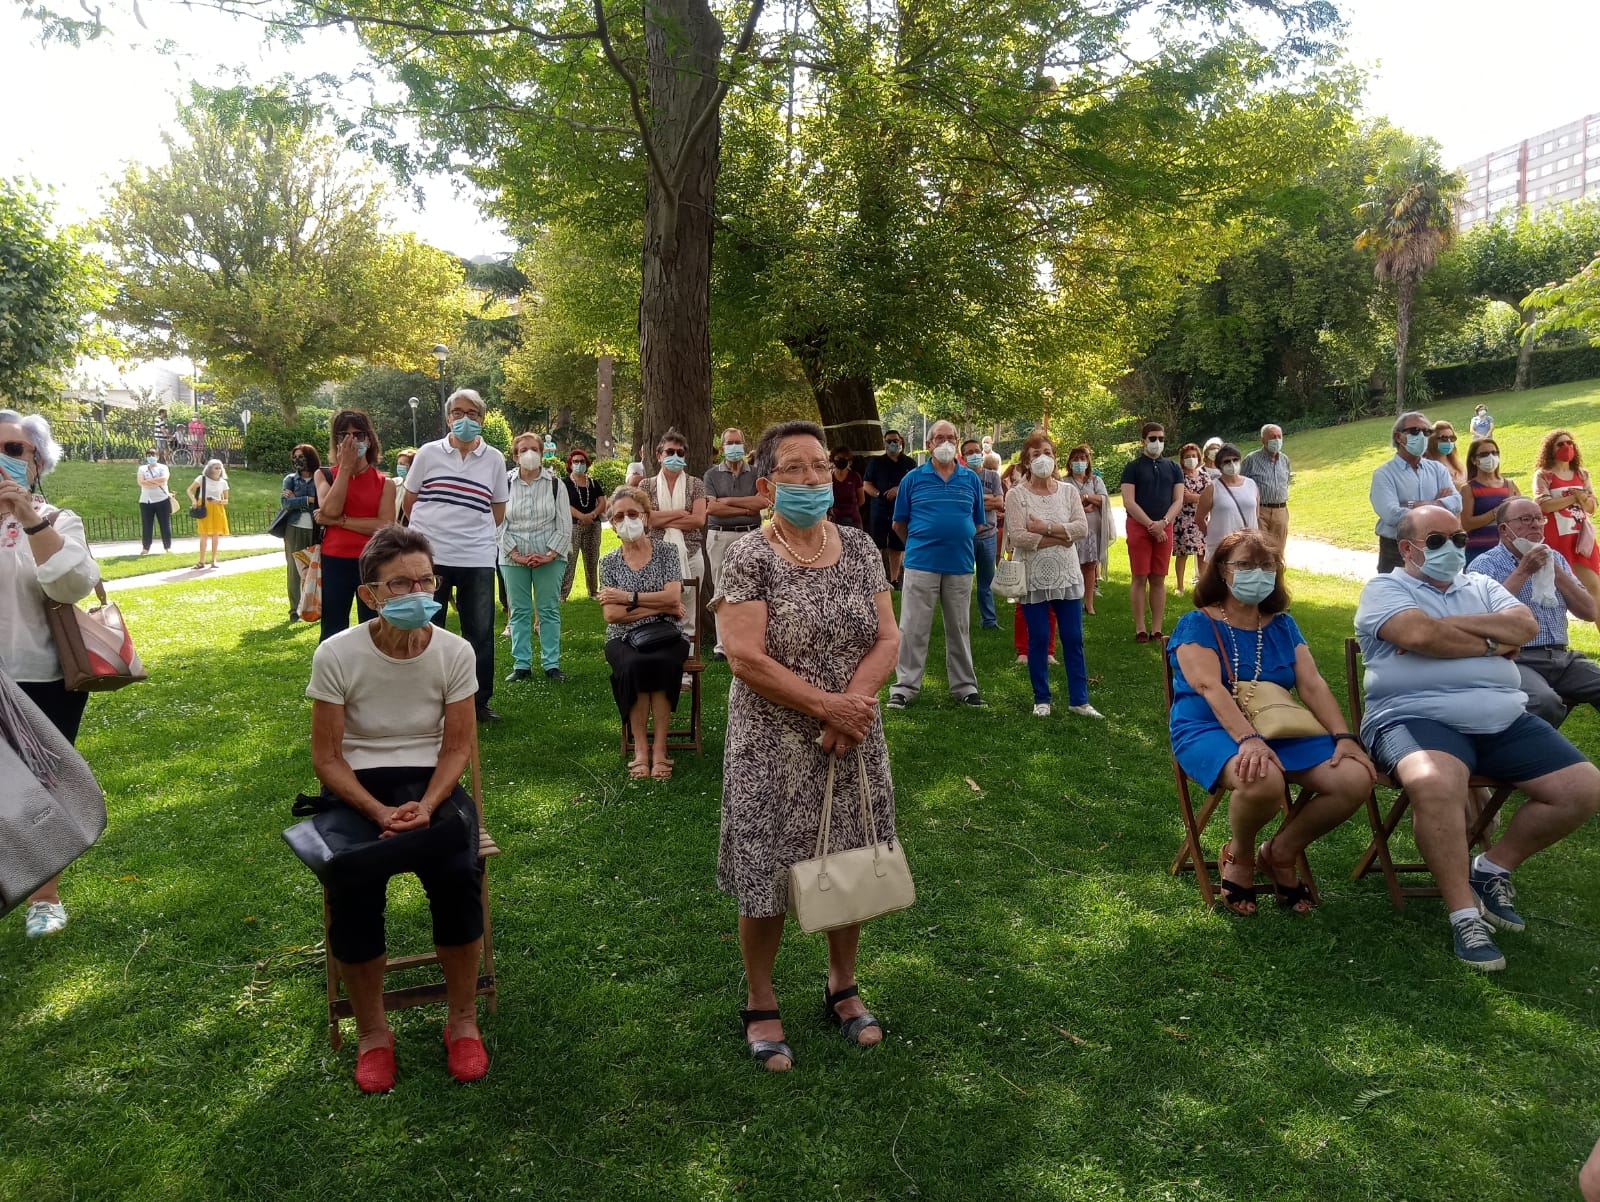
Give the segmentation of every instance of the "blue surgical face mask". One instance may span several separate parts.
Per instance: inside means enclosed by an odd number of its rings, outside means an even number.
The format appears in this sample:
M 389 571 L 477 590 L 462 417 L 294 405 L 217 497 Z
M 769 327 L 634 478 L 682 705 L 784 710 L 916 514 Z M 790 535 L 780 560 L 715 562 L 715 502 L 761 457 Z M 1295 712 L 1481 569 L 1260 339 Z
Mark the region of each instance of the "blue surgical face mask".
M 1243 603 L 1253 605 L 1258 604 L 1272 594 L 1276 586 L 1276 572 L 1270 569 L 1240 568 L 1233 571 L 1229 588 L 1234 597 Z
M 29 466 L 26 461 L 6 455 L 0 454 L 0 472 L 2 472 L 16 483 L 25 489 L 30 487 L 29 480 Z
M 1284 440 L 1280 437 L 1268 439 L 1265 445 L 1268 451 L 1275 454 L 1281 452 Z
M 1466 564 L 1466 549 L 1458 547 L 1447 540 L 1442 546 L 1436 549 L 1424 549 L 1424 555 L 1421 570 L 1423 575 L 1439 583 L 1447 583 L 1454 580 L 1463 570 Z
M 982 468 L 983 457 L 982 453 L 974 453 L 966 456 L 965 461 L 967 466 L 974 471 L 978 471 Z
M 668 469 L 674 471 L 683 471 L 686 466 L 686 460 L 684 456 L 680 454 L 668 454 L 662 460 L 663 466 Z
M 810 528 L 823 519 L 834 502 L 833 484 L 805 485 L 778 483 L 776 487 L 774 507 L 777 514 L 793 525 L 800 528 Z
M 408 469 L 408 465 L 402 463 L 396 465 L 395 474 L 397 479 L 402 479 L 406 476 Z
M 158 457 L 154 455 L 147 455 L 146 460 L 147 464 L 153 465 L 157 463 Z
M 1413 456 L 1420 456 L 1426 452 L 1428 438 L 1427 434 L 1412 434 L 1406 436 L 1405 450 Z
M 365 440 L 361 440 L 356 443 L 356 449 L 359 456 L 364 458 L 367 454 L 369 447 L 369 443 Z
M 588 466 L 586 462 L 581 460 L 575 460 L 572 465 L 572 473 L 576 476 L 583 476 L 587 474 Z
M 1083 475 L 1087 470 L 1087 461 L 1077 460 L 1072 460 L 1069 465 L 1072 473 L 1076 475 Z
M 380 611 L 383 618 L 391 625 L 404 630 L 416 630 L 427 624 L 442 607 L 429 593 L 414 592 L 386 600 Z
M 451 423 L 451 432 L 458 440 L 469 443 L 477 439 L 482 432 L 482 424 L 470 417 L 462 416 Z
M 1450 455 L 1454 450 L 1457 444 L 1453 441 L 1446 440 L 1438 442 L 1438 450 L 1441 455 Z
M 743 445 L 736 443 L 730 443 L 725 445 L 723 449 L 725 461 L 734 462 L 742 461 L 745 457 L 745 449 Z

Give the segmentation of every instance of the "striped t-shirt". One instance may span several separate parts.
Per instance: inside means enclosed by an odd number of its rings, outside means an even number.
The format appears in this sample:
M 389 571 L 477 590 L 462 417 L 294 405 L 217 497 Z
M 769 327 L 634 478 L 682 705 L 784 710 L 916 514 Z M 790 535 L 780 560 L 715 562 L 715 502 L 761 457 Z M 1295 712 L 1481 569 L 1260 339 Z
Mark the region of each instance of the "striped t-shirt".
M 463 455 L 445 438 L 421 446 L 403 482 L 407 492 L 416 496 L 410 517 L 410 528 L 427 536 L 433 545 L 435 565 L 455 567 L 495 567 L 497 560 L 497 529 L 491 505 L 508 501 L 507 471 L 503 454 L 480 438 L 475 446 Z

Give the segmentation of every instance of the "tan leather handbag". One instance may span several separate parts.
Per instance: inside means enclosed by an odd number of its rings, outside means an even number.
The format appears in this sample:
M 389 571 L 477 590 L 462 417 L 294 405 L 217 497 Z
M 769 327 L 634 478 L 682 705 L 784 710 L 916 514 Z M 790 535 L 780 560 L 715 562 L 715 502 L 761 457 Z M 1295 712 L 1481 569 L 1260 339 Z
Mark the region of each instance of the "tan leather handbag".
M 789 873 L 789 910 L 803 930 L 809 933 L 851 926 L 913 905 L 915 890 L 902 845 L 898 839 L 878 843 L 863 749 L 856 749 L 863 830 L 871 844 L 841 852 L 829 853 L 829 837 L 837 756 L 830 756 L 821 821 L 813 858 L 792 864 Z
M 100 605 L 87 609 L 46 599 L 45 613 L 61 665 L 65 687 L 70 690 L 87 692 L 115 690 L 147 678 L 147 673 L 135 648 L 119 607 L 108 600 L 103 584 L 96 583 L 95 593 Z
M 1224 649 L 1224 635 L 1215 618 L 1207 614 L 1215 629 L 1224 682 L 1230 684 L 1237 703 L 1257 731 L 1268 740 L 1311 737 L 1329 733 L 1309 710 L 1285 687 L 1260 679 L 1261 667 L 1258 656 L 1254 679 L 1247 681 L 1233 679 Z

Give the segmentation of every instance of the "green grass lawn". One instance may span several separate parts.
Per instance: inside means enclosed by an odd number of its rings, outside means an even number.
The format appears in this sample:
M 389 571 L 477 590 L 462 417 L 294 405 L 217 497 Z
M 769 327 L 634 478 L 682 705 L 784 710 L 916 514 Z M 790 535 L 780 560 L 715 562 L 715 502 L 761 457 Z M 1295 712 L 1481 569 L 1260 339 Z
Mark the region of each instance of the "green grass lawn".
M 139 538 L 139 494 L 136 476 L 139 463 L 64 461 L 45 480 L 45 489 L 52 503 L 75 511 L 89 523 L 92 541 L 106 537 Z M 228 470 L 230 523 L 234 533 L 263 533 L 280 506 L 282 475 L 235 468 Z M 202 473 L 199 468 L 171 468 L 170 488 L 180 499 L 180 512 L 172 517 L 174 535 L 192 536 L 194 523 L 187 513 L 186 488 Z M 102 533 L 94 523 L 107 518 L 118 518 L 120 527 Z
M 707 670 L 706 755 L 681 755 L 673 782 L 630 782 L 619 757 L 598 612 L 582 601 L 565 608 L 564 685 L 501 686 L 494 701 L 507 720 L 484 731 L 488 824 L 504 851 L 491 870 L 501 1007 L 483 1023 L 494 1066 L 485 1083 L 461 1089 L 445 1076 L 438 1008 L 397 1015 L 399 1087 L 382 1099 L 356 1093 L 353 1041 L 333 1054 L 323 1024 L 320 892 L 280 840 L 294 792 L 312 786 L 304 690 L 315 631 L 282 622 L 281 572 L 202 580 L 124 598 L 151 682 L 91 700 L 82 746 L 109 795 L 110 830 L 65 878 L 72 923 L 62 937 L 29 944 L 16 914 L 0 926 L 0 1199 L 822 1199 L 1548 1200 L 1567 1197 L 1600 1122 L 1600 837 L 1592 825 L 1518 874 L 1529 931 L 1504 939 L 1509 971 L 1486 978 L 1455 963 L 1437 901 L 1392 911 L 1379 879 L 1347 879 L 1367 837 L 1354 822 L 1311 850 L 1326 904 L 1305 921 L 1272 911 L 1247 920 L 1203 911 L 1193 884 L 1165 871 L 1179 839 L 1156 652 L 1130 640 L 1123 561 L 1088 632 L 1093 699 L 1109 721 L 1029 717 L 1030 694 L 1006 629 L 975 636 L 986 711 L 948 701 L 936 628 L 928 688 L 912 709 L 887 715 L 899 820 L 920 894 L 913 910 L 869 924 L 859 978 L 888 1040 L 867 1055 L 846 1046 L 820 1019 L 824 942 L 791 929 L 776 974 L 797 1071 L 769 1077 L 747 1060 L 734 1013 L 744 1000 L 732 902 L 714 889 L 727 666 Z M 1294 611 L 1336 688 L 1356 585 L 1301 577 Z M 426 905 L 413 885 L 391 891 L 392 946 L 426 943 Z M 1593 750 L 1600 724 L 1585 711 L 1567 729 Z
M 1292 533 L 1376 552 L 1375 518 L 1368 499 L 1372 472 L 1393 454 L 1391 435 L 1393 416 L 1292 434 L 1286 438 L 1285 451 L 1291 456 L 1294 472 L 1291 495 Z M 1431 420 L 1448 420 L 1455 426 L 1464 458 L 1471 436 L 1468 424 L 1477 403 L 1485 403 L 1495 419 L 1495 437 L 1501 449 L 1503 472 L 1530 494 L 1536 454 L 1546 432 L 1561 427 L 1571 429 L 1590 459 L 1600 459 L 1600 382 L 1589 381 L 1482 397 L 1456 399 L 1422 407 Z M 1254 442 L 1241 449 L 1254 450 Z

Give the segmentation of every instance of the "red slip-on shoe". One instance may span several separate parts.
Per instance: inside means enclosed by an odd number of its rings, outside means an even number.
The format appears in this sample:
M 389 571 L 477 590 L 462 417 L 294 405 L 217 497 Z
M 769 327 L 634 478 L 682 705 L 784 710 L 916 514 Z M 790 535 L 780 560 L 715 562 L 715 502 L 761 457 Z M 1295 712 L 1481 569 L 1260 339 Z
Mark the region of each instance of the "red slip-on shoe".
M 489 1070 L 489 1059 L 486 1049 L 480 1037 L 472 1036 L 463 1037 L 452 1041 L 448 1027 L 442 1032 L 447 1051 L 447 1060 L 450 1073 L 457 1082 L 465 1084 L 482 1079 Z
M 388 1045 L 371 1049 L 359 1055 L 354 1076 L 358 1086 L 364 1093 L 386 1093 L 394 1087 L 397 1072 L 394 1051 L 394 1037 L 392 1031 L 388 1033 Z

